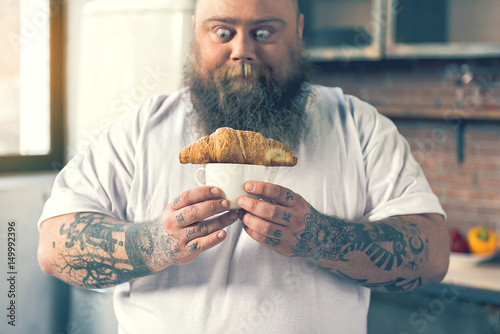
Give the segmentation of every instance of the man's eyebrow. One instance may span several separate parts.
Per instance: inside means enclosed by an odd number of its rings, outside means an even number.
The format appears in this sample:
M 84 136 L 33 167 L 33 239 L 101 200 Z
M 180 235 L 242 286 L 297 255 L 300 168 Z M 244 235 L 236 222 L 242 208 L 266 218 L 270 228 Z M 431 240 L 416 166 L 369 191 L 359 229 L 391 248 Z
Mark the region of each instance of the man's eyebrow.
M 249 24 L 255 25 L 272 22 L 276 22 L 282 25 L 286 26 L 288 24 L 283 20 L 281 19 L 276 17 L 270 16 L 271 17 L 257 18 L 259 19 L 249 20 Z M 221 22 L 233 25 L 235 25 L 241 22 L 241 20 L 233 18 L 230 18 L 214 16 L 203 21 L 204 24 L 211 22 Z
M 285 21 L 279 18 L 275 17 L 267 17 L 259 19 L 258 19 L 251 21 L 253 24 L 260 24 L 264 23 L 273 22 L 279 23 L 282 25 L 286 26 L 287 24 Z

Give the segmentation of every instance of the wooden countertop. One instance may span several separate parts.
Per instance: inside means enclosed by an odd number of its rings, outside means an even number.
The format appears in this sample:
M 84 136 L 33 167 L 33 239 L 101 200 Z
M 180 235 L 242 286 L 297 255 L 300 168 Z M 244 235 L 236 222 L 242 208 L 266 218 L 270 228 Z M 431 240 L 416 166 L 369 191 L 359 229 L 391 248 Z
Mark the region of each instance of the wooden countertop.
M 500 257 L 498 254 L 495 258 L 479 263 L 472 263 L 452 256 L 450 260 L 450 266 L 447 274 L 442 283 L 444 283 L 463 286 L 478 289 L 494 291 L 500 292 Z
M 441 109 L 431 108 L 423 108 L 412 106 L 407 106 L 403 107 L 399 106 L 394 106 L 390 107 L 386 106 L 380 106 L 376 108 L 380 113 L 388 117 L 395 118 L 417 118 L 434 119 L 446 121 L 461 120 L 495 121 L 500 120 L 500 110 L 466 110 L 445 108 Z

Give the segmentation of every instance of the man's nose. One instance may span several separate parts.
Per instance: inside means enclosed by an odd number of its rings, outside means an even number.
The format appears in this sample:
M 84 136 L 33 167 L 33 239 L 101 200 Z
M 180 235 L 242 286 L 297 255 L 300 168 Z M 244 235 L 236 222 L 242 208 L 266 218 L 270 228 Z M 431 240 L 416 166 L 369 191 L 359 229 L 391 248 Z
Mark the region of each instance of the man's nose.
M 231 60 L 236 63 L 247 62 L 254 62 L 256 59 L 256 49 L 255 42 L 250 36 L 242 34 L 238 34 L 233 38 L 232 43 Z

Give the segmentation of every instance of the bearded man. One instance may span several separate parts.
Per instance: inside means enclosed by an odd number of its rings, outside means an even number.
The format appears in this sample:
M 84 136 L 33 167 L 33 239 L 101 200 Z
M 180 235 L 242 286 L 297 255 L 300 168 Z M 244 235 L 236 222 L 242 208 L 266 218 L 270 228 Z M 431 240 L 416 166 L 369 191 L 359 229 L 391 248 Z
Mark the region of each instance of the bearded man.
M 301 39 L 304 20 L 294 0 L 199 0 L 194 18 L 195 40 L 185 71 L 186 89 L 172 94 L 153 98 L 125 115 L 108 127 L 84 155 L 75 157 L 60 173 L 40 220 L 39 263 L 44 271 L 71 284 L 87 288 L 115 287 L 115 309 L 121 333 L 365 333 L 370 289 L 392 292 L 408 291 L 442 279 L 447 271 L 449 252 L 448 235 L 441 206 L 411 154 L 408 145 L 391 122 L 366 103 L 342 93 L 341 89 L 318 86 L 308 82 L 308 64 L 304 57 Z M 228 204 L 217 187 L 197 187 L 193 177 L 196 166 L 179 164 L 177 157 L 182 148 L 223 126 L 256 131 L 285 143 L 292 148 L 299 161 L 294 168 L 274 168 L 271 183 L 249 181 L 244 189 L 258 198 L 243 196 L 239 199 L 240 212 L 228 211 Z

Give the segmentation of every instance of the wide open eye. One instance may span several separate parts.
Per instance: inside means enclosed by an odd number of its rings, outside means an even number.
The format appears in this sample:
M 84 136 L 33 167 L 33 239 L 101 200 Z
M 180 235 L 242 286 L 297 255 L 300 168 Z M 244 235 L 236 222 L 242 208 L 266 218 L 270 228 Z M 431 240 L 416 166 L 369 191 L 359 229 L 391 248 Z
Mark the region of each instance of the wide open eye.
M 269 39 L 272 34 L 272 33 L 270 30 L 261 28 L 255 31 L 255 38 L 258 40 L 265 41 Z
M 233 34 L 231 30 L 227 28 L 223 27 L 219 27 L 215 32 L 219 39 L 223 40 L 227 40 L 231 38 Z

